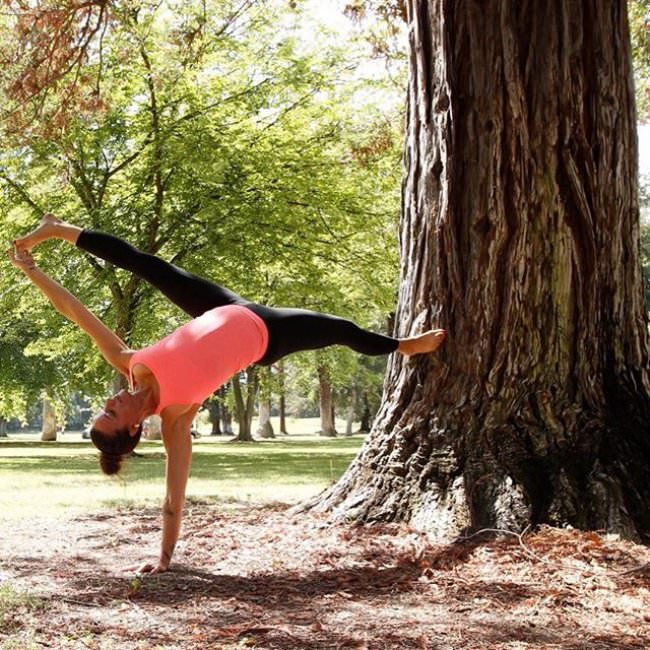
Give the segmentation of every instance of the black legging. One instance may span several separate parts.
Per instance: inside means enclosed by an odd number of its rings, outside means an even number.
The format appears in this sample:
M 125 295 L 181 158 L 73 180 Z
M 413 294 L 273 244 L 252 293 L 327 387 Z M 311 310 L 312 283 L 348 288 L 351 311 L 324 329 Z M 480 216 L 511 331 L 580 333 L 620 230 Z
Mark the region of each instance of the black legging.
M 91 230 L 83 230 L 77 241 L 78 247 L 121 268 L 132 272 L 158 289 L 175 304 L 192 317 L 196 317 L 215 307 L 234 304 L 245 306 L 262 318 L 267 327 L 269 335 L 268 347 L 264 355 L 257 363 L 261 365 L 271 365 L 286 355 L 302 350 L 316 349 L 337 344 L 345 345 L 358 352 L 368 355 L 384 355 L 395 351 L 399 345 L 397 339 L 367 331 L 348 320 L 307 310 L 274 308 L 251 302 L 217 284 L 192 274 L 153 255 L 145 253 L 114 236 Z

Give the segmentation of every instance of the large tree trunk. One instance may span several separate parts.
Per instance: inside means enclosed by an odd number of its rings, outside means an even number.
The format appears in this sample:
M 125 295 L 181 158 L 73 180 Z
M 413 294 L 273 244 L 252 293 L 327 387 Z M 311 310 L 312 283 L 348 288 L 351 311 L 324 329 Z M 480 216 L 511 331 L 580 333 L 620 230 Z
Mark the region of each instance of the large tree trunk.
M 326 365 L 322 364 L 318 366 L 319 392 L 320 418 L 321 428 L 318 435 L 331 437 L 338 435 L 335 428 L 334 413 L 332 398 L 332 390 L 329 370 Z
M 42 414 L 42 422 L 41 441 L 57 441 L 56 415 L 55 410 L 48 398 L 44 395 L 43 399 Z
M 626 2 L 574 2 L 409 0 L 410 72 L 401 233 L 402 274 L 396 323 L 399 335 L 412 334 L 432 326 L 448 327 L 451 336 L 437 355 L 405 359 L 395 354 L 388 371 L 383 402 L 368 443 L 343 478 L 322 498 L 320 506 L 365 519 L 407 519 L 448 539 L 465 529 L 485 527 L 519 528 L 540 522 L 614 531 L 635 539 L 650 530 L 650 423 L 647 330 L 640 271 L 635 124 Z

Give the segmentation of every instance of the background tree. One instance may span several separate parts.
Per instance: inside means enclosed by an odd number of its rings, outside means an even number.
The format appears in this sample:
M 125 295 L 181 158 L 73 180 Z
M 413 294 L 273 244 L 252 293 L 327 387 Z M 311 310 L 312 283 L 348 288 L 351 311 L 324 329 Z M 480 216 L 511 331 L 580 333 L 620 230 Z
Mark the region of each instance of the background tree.
M 636 92 L 637 118 L 640 122 L 647 122 L 650 118 L 650 0 L 629 0 L 628 4 L 633 60 L 634 79 Z
M 54 406 L 46 394 L 43 395 L 42 405 L 43 411 L 42 422 L 41 441 L 57 441 L 57 415 Z
M 448 327 L 451 336 L 437 357 L 391 360 L 383 404 L 369 441 L 340 482 L 322 498 L 320 506 L 365 519 L 409 519 L 445 537 L 476 526 L 517 528 L 542 522 L 616 531 L 638 539 L 650 528 L 650 471 L 647 465 L 649 400 L 647 332 L 639 259 L 639 230 L 634 99 L 626 4 L 475 2 L 411 0 L 408 6 L 410 69 L 401 234 L 402 270 L 396 329 L 401 336 L 434 325 Z
M 258 387 L 258 367 L 252 366 L 245 372 L 236 374 L 229 382 L 232 387 L 233 405 L 234 403 L 233 413 L 238 425 L 238 432 L 235 440 L 242 442 L 253 442 L 252 423 Z
M 319 400 L 320 426 L 319 435 L 327 437 L 333 437 L 337 435 L 335 420 L 335 414 L 333 396 L 333 391 L 329 366 L 323 359 L 319 359 L 317 363 L 317 374 L 319 386 Z
M 59 401 L 67 392 L 66 379 L 60 367 L 54 360 L 54 355 L 40 352 L 38 345 L 34 344 L 39 335 L 47 336 L 50 332 L 45 319 L 38 317 L 36 321 L 31 318 L 32 312 L 24 298 L 26 282 L 22 280 L 15 284 L 3 283 L 0 292 L 0 302 L 3 308 L 0 312 L 0 398 L 0 417 L 6 422 L 13 418 L 24 420 L 29 405 L 38 402 L 43 391 L 49 388 Z
M 83 225 L 110 230 L 143 248 L 229 285 L 256 301 L 315 307 L 327 294 L 340 292 L 339 269 L 353 270 L 368 304 L 390 291 L 395 258 L 383 255 L 398 198 L 393 185 L 398 167 L 392 137 L 381 109 L 352 103 L 359 81 L 339 83 L 352 62 L 341 49 L 307 47 L 294 36 L 299 24 L 285 3 L 219 3 L 206 12 L 203 2 L 176 7 L 145 6 L 133 12 L 107 3 L 87 5 L 86 10 L 67 2 L 57 7 L 12 5 L 16 19 L 3 22 L 0 34 L 5 44 L 6 115 L 0 177 L 7 239 L 31 226 L 45 208 Z M 146 344 L 186 318 L 138 279 L 57 245 L 40 248 L 39 261 L 134 346 Z M 86 339 L 28 292 L 23 301 L 26 318 L 44 319 L 52 336 L 35 338 L 32 343 L 63 366 L 73 363 L 74 379 L 64 385 L 71 391 L 85 387 L 88 395 L 101 395 L 112 378 Z M 12 49 L 16 25 L 20 25 L 17 49 Z M 101 28 L 84 31 L 84 19 Z M 279 35 L 277 21 L 285 21 L 289 27 Z M 8 316 L 9 328 L 18 327 L 18 319 Z
M 258 422 L 257 435 L 262 438 L 275 438 L 274 430 L 271 422 L 272 406 L 272 400 L 271 398 L 275 383 L 271 367 L 264 367 L 258 374 L 260 382 L 258 397 Z

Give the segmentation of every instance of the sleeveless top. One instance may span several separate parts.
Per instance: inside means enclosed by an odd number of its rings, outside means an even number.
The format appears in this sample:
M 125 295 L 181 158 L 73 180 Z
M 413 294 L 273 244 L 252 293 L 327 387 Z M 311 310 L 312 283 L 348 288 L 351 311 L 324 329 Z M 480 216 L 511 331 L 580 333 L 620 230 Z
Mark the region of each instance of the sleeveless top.
M 130 384 L 134 386 L 133 369 L 135 365 L 142 364 L 154 375 L 159 387 L 159 402 L 154 413 L 158 414 L 168 406 L 178 404 L 200 404 L 233 375 L 261 358 L 265 353 L 268 343 L 268 330 L 263 320 L 249 309 L 239 305 L 228 305 L 214 308 L 178 328 L 172 333 L 151 346 L 138 350 L 132 355 L 129 365 Z

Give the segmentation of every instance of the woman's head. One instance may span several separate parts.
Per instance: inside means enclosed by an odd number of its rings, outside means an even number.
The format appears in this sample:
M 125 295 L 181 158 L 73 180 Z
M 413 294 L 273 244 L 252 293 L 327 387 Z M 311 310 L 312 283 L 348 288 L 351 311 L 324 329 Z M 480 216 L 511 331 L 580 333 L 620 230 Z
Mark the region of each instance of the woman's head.
M 105 474 L 117 474 L 120 470 L 123 458 L 136 447 L 140 439 L 142 431 L 142 409 L 138 399 L 123 389 L 116 395 L 108 400 L 104 407 L 96 417 L 90 430 L 90 436 L 93 443 L 101 452 L 100 465 Z
M 100 451 L 100 467 L 105 474 L 110 475 L 119 473 L 124 457 L 130 453 L 137 445 L 140 439 L 142 431 L 142 425 L 140 422 L 134 434 L 130 429 L 120 429 L 109 432 L 100 431 L 94 427 L 90 429 L 90 436 L 93 443 Z

